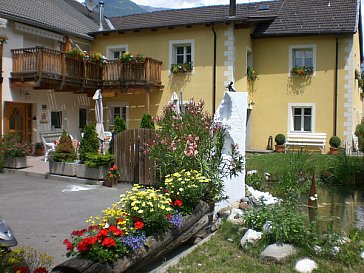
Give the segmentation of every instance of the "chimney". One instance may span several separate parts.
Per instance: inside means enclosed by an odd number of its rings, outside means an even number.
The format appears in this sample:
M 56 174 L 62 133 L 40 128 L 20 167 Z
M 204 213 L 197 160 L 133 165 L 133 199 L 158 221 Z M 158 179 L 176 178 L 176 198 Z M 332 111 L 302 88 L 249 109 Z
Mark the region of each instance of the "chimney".
M 230 0 L 229 13 L 229 17 L 236 17 L 236 0 Z
M 103 26 L 102 22 L 103 24 L 104 12 L 104 3 L 105 2 L 101 1 L 99 3 L 99 27 L 98 31 L 103 31 L 104 29 L 103 30 Z

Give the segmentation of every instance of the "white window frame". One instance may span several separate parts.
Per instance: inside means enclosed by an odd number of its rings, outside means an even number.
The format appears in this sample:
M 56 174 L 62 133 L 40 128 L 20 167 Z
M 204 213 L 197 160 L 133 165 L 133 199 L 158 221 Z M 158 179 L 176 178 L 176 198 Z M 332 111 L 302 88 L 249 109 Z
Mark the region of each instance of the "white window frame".
M 64 127 L 64 122 L 63 122 L 65 115 L 64 116 L 64 112 L 65 111 L 61 110 L 54 109 L 50 111 L 50 123 L 51 129 L 57 130 L 65 128 Z M 61 121 L 61 127 L 59 128 L 55 128 L 57 127 L 52 128 L 52 113 L 55 112 L 61 112 L 61 118 L 60 123 Z
M 106 53 L 107 59 L 111 60 L 115 60 L 114 59 L 113 53 L 116 51 L 124 51 L 124 49 L 127 53 L 128 49 L 128 44 L 123 44 L 125 45 L 115 45 L 107 46 L 106 49 Z
M 316 60 L 316 45 L 312 44 L 304 44 L 300 45 L 290 45 L 288 55 L 289 53 L 288 75 L 291 76 L 291 71 L 293 67 L 293 54 L 294 50 L 312 49 L 312 56 L 313 54 L 312 60 L 314 72 L 313 75 L 314 77 L 316 74 L 317 69 Z
M 108 109 L 108 128 L 112 129 L 111 128 L 111 127 L 114 123 L 114 108 L 117 107 L 125 107 L 126 109 L 126 118 L 125 123 L 128 129 L 129 111 L 129 107 L 128 103 L 124 102 L 119 102 L 121 103 L 117 103 L 109 104 L 107 105 Z
M 191 62 L 193 66 L 193 68 L 192 72 L 189 73 L 194 74 L 195 68 L 195 41 L 194 39 L 190 39 L 188 40 L 170 40 L 169 43 L 169 64 L 168 69 L 170 69 L 171 65 L 176 63 L 177 62 L 176 57 L 176 47 L 181 46 L 191 45 Z M 170 74 L 172 74 L 171 71 Z
M 315 133 L 316 110 L 316 103 L 289 103 L 288 106 L 288 126 L 287 124 L 288 132 L 291 133 Z M 294 131 L 294 114 L 293 109 L 295 108 L 311 108 L 311 131 Z

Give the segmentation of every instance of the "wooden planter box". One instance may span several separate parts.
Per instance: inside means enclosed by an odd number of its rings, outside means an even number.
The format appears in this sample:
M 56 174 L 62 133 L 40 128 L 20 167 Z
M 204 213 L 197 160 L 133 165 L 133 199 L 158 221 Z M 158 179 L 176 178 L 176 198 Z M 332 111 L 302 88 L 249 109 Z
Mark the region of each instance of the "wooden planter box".
M 72 177 L 76 176 L 76 172 L 77 166 L 79 164 L 73 163 L 63 162 L 49 161 L 49 172 L 52 174 L 67 176 L 71 176 Z
M 4 167 L 9 168 L 15 169 L 26 168 L 27 166 L 27 162 L 26 157 L 13 157 L 15 158 L 10 158 L 6 159 L 4 163 Z
M 95 180 L 103 180 L 107 172 L 108 168 L 104 166 L 101 166 L 97 168 L 90 168 L 83 164 L 78 164 L 78 167 L 76 173 L 76 177 L 81 178 L 83 178 Z
M 136 253 L 130 256 L 126 256 L 118 260 L 112 264 L 102 263 L 96 263 L 89 260 L 78 258 L 73 258 L 55 267 L 52 271 L 54 273 L 67 273 L 71 272 L 76 273 L 97 272 L 108 273 L 119 273 L 129 269 L 134 272 L 143 272 L 143 268 L 150 263 L 158 259 L 182 244 L 195 235 L 208 224 L 208 217 L 210 209 L 207 203 L 200 203 L 192 215 L 189 215 L 183 218 L 183 224 L 179 229 L 171 230 L 157 236 L 150 236 L 147 240 L 148 248 L 142 248 Z

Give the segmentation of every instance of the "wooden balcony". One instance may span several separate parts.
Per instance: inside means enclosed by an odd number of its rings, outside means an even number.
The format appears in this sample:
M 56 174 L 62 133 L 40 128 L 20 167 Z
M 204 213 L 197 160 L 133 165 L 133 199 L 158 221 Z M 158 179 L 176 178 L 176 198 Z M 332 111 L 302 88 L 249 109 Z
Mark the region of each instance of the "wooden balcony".
M 19 84 L 31 84 L 34 88 L 49 89 L 54 89 L 59 91 L 90 92 L 94 90 L 102 85 L 104 89 L 115 89 L 126 90 L 129 88 L 141 88 L 146 89 L 155 88 L 161 88 L 161 66 L 162 62 L 146 57 L 144 62 L 130 63 L 122 63 L 116 60 L 108 60 L 102 63 L 87 63 L 81 60 L 69 57 L 67 53 L 51 49 L 40 47 L 34 47 L 36 48 L 12 49 L 13 66 L 13 70 L 11 74 L 11 82 Z

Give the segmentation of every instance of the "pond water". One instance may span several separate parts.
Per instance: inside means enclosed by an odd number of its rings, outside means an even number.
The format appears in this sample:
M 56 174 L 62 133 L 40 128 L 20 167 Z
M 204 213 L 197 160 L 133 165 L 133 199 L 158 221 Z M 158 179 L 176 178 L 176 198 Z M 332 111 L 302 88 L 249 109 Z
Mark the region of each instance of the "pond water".
M 317 187 L 318 200 L 317 201 L 318 209 L 310 209 L 306 208 L 311 218 L 316 217 L 320 230 L 327 230 L 331 225 L 334 231 L 347 231 L 353 228 L 364 229 L 364 188 L 354 188 L 326 186 Z M 307 200 L 303 200 L 303 204 L 307 204 Z

